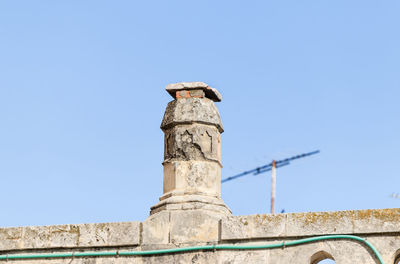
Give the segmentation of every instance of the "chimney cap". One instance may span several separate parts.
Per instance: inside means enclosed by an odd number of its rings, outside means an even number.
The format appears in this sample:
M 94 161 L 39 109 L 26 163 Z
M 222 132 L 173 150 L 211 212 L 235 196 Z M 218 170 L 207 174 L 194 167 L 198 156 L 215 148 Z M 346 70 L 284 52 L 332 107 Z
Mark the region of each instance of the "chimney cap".
M 167 85 L 166 90 L 175 100 L 176 98 L 176 93 L 177 91 L 186 90 L 203 90 L 205 94 L 205 96 L 215 102 L 219 102 L 223 99 L 221 95 L 216 89 L 211 87 L 207 84 L 203 82 L 182 82 L 180 83 L 176 83 Z

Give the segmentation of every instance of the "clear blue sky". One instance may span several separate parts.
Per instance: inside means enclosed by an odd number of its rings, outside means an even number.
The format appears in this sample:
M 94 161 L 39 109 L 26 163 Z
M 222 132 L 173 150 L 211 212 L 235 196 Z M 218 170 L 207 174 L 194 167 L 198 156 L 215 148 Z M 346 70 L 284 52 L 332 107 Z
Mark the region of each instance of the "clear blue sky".
M 223 177 L 229 176 L 282 158 L 317 149 L 322 150 L 319 155 L 296 161 L 278 171 L 277 190 L 277 209 L 293 212 L 399 207 L 400 201 L 389 197 L 393 193 L 400 192 L 400 47 L 400 1 L 139 1 L 6 1 L 0 1 L 0 193 L 1 209 L 0 226 L 40 225 L 53 224 L 144 220 L 162 192 L 163 134 L 159 128 L 166 105 L 172 99 L 163 89 L 169 83 L 185 81 L 203 81 L 218 89 L 224 97 L 218 105 L 225 129 L 222 139 Z M 266 213 L 269 209 L 270 173 L 244 178 L 223 184 L 222 196 L 235 215 Z

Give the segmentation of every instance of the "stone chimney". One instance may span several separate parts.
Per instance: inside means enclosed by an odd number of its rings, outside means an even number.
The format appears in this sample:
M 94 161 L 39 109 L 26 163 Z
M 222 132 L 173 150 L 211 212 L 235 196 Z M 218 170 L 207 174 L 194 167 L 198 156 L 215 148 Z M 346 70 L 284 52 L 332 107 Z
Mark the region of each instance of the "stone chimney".
M 166 87 L 167 92 L 174 98 L 167 106 L 161 126 L 164 133 L 164 171 L 163 194 L 160 198 L 160 202 L 151 208 L 151 214 L 166 210 L 186 210 L 199 209 L 212 211 L 226 215 L 232 214 L 221 199 L 221 134 L 223 129 L 218 110 L 214 102 L 220 102 L 222 98 L 219 92 L 215 89 L 202 82 L 187 82 L 171 84 Z

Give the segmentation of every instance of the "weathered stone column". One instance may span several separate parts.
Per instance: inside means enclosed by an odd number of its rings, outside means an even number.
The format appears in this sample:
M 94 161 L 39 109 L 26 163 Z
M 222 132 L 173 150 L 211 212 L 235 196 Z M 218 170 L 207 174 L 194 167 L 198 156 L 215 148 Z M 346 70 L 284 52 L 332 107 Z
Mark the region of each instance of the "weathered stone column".
M 160 202 L 151 208 L 151 214 L 164 210 L 201 209 L 209 210 L 225 214 L 230 214 L 230 210 L 225 205 L 220 197 L 221 193 L 221 139 L 220 134 L 223 130 L 218 110 L 214 102 L 219 102 L 222 98 L 218 91 L 201 82 L 169 84 L 166 88 L 167 92 L 175 99 L 168 104 L 162 123 L 161 128 L 165 134 L 164 143 L 164 173 L 163 194 L 160 198 Z

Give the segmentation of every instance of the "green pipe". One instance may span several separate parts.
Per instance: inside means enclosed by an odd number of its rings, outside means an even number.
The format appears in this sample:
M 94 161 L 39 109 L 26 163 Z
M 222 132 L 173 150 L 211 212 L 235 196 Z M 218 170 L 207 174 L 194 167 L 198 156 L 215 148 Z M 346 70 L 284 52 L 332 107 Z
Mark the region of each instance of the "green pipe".
M 16 255 L 1 255 L 0 260 L 27 259 L 59 258 L 88 257 L 120 256 L 132 256 L 155 255 L 186 252 L 191 251 L 218 250 L 249 250 L 266 249 L 281 248 L 326 240 L 341 239 L 346 239 L 355 240 L 363 243 L 369 247 L 379 262 L 379 264 L 384 264 L 384 263 L 380 254 L 374 246 L 363 238 L 351 235 L 329 235 L 325 236 L 320 236 L 285 242 L 276 244 L 258 245 L 211 245 L 179 248 L 143 251 L 128 251 L 96 252 L 87 252 L 65 253 L 32 254 Z

